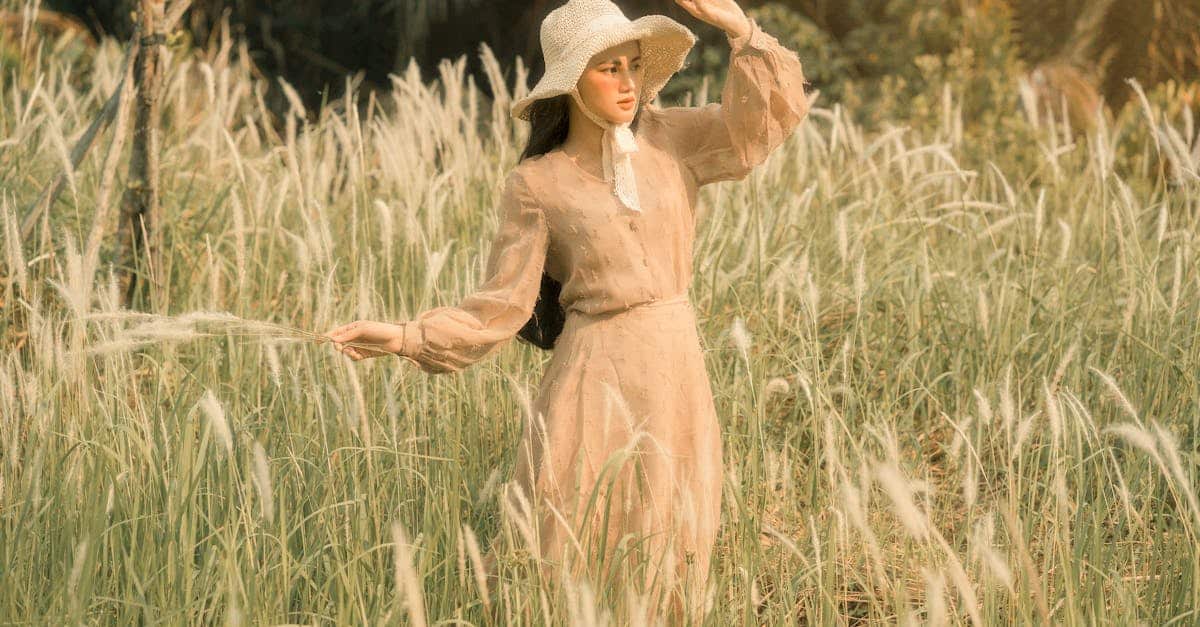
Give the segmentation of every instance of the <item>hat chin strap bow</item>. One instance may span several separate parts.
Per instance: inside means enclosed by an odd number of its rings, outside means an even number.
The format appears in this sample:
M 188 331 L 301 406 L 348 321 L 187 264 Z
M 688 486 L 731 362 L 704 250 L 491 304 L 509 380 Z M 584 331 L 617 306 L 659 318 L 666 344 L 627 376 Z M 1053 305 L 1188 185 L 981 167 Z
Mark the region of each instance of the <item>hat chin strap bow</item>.
M 604 130 L 602 138 L 602 162 L 605 181 L 614 183 L 613 190 L 618 199 L 628 208 L 640 213 L 641 209 L 632 164 L 631 154 L 638 151 L 636 140 L 628 122 L 616 124 L 598 115 L 585 104 L 577 89 L 573 89 L 569 92 L 585 115 Z

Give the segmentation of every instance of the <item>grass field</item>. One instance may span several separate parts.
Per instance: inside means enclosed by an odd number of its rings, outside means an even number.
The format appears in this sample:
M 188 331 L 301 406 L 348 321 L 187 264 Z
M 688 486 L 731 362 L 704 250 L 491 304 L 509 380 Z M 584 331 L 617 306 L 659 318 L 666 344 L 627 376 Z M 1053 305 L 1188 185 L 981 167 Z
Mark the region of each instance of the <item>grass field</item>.
M 161 262 L 152 268 L 148 318 L 120 311 L 114 238 L 127 150 L 104 135 L 31 238 L 21 238 L 20 221 L 117 82 L 122 50 L 107 41 L 86 65 L 47 44 L 40 55 L 0 65 L 0 278 L 0 623 L 155 622 L 521 624 L 604 623 L 610 592 L 538 579 L 519 551 L 504 559 L 503 584 L 485 597 L 475 576 L 476 547 L 510 519 L 496 495 L 512 470 L 525 404 L 549 355 L 516 342 L 459 376 L 429 376 L 398 359 L 354 363 L 285 328 L 321 332 L 357 317 L 397 320 L 461 299 L 481 278 L 499 184 L 515 162 L 527 130 L 508 119 L 509 86 L 491 103 L 448 62 L 429 85 L 410 72 L 362 110 L 339 101 L 271 123 L 260 96 L 266 86 L 225 50 L 171 59 L 163 97 Z M 1200 149 L 1194 115 L 1166 90 L 1151 92 L 1087 137 L 1022 107 L 1013 84 L 1013 107 L 984 130 L 961 116 L 962 95 L 949 87 L 932 123 L 865 130 L 834 104 L 820 101 L 799 131 L 747 180 L 705 188 L 692 288 L 723 429 L 727 473 L 708 624 L 871 623 L 988 624 L 1194 624 L 1200 621 L 1200 508 L 1196 493 L 1200 415 Z

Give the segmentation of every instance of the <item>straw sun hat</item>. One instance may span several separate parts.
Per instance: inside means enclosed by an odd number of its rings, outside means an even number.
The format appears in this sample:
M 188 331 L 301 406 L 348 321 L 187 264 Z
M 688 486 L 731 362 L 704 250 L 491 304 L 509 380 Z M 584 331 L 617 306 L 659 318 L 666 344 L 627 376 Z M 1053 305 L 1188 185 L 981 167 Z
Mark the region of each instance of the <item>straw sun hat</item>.
M 610 0 L 570 0 L 548 14 L 541 24 L 540 37 L 546 71 L 531 91 L 512 105 L 511 113 L 514 118 L 529 120 L 530 105 L 537 100 L 570 93 L 586 115 L 605 130 L 602 142 L 605 180 L 614 182 L 614 193 L 630 209 L 640 211 L 629 154 L 638 150 L 628 124 L 616 124 L 598 115 L 585 105 L 577 90 L 577 84 L 590 59 L 607 48 L 633 40 L 640 40 L 643 74 L 638 106 L 651 102 L 673 74 L 681 68 L 688 53 L 696 42 L 696 37 L 687 27 L 663 15 L 650 15 L 631 21 Z

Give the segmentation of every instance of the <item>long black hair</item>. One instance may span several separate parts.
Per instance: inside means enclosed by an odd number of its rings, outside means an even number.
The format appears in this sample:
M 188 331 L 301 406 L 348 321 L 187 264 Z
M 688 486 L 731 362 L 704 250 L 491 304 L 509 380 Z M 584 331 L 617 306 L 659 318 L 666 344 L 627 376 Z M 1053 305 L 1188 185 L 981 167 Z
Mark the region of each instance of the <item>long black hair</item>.
M 569 129 L 569 95 L 563 95 L 536 100 L 529 107 L 531 129 L 526 147 L 518 161 L 547 153 L 562 145 L 567 138 Z M 518 338 L 545 350 L 551 350 L 562 330 L 565 320 L 565 311 L 559 301 L 562 285 L 543 271 L 539 294 L 530 318 L 518 333 Z M 630 125 L 631 130 L 636 132 L 641 110 L 640 105 Z

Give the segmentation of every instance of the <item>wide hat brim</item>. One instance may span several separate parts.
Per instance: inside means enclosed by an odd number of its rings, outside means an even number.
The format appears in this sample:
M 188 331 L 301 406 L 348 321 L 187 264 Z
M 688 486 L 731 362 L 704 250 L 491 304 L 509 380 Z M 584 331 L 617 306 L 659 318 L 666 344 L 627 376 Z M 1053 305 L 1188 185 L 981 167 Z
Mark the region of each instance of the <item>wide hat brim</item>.
M 643 76 L 639 105 L 651 102 L 672 76 L 683 67 L 685 58 L 697 41 L 696 36 L 686 27 L 671 18 L 660 15 L 650 15 L 591 34 L 562 53 L 558 59 L 548 60 L 545 73 L 529 93 L 512 104 L 511 113 L 513 118 L 529 120 L 529 107 L 534 101 L 569 93 L 574 89 L 592 57 L 610 47 L 633 40 L 640 40 Z

